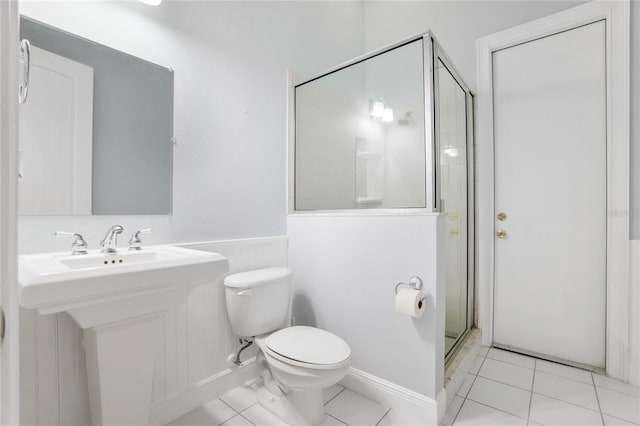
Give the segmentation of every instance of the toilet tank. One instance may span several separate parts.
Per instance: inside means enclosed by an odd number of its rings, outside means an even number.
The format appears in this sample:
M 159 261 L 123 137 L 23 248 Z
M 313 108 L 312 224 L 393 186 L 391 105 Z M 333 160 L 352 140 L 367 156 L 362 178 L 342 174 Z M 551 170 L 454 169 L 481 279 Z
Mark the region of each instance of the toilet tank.
M 227 276 L 224 281 L 226 302 L 229 319 L 233 333 L 242 337 L 251 337 L 271 332 L 287 325 L 292 287 L 292 270 L 282 267 L 273 267 L 232 274 Z

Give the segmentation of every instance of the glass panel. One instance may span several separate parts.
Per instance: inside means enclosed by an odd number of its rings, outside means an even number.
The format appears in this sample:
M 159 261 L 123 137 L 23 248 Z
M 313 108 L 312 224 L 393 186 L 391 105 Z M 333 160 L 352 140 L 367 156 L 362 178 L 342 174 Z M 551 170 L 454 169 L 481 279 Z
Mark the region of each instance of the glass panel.
M 425 208 L 426 163 L 425 150 L 423 47 L 422 40 L 417 40 L 298 86 L 295 91 L 296 138 L 295 143 L 295 210 L 373 209 L 378 208 Z
M 438 60 L 438 94 L 440 165 L 440 176 L 441 198 L 443 202 L 443 212 L 447 213 L 446 224 L 446 246 L 447 254 L 446 287 L 445 353 L 449 352 L 457 340 L 467 328 L 467 241 L 467 222 L 468 218 L 467 201 L 467 141 L 466 98 L 465 93 L 441 61 Z

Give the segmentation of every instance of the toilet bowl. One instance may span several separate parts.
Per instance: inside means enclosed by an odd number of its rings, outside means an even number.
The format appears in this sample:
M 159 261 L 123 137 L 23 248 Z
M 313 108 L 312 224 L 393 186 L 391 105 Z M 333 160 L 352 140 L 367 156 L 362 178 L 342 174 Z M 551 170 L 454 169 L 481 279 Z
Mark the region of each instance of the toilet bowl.
M 286 268 L 268 268 L 226 276 L 225 282 L 226 299 L 230 323 L 234 333 L 244 338 L 253 337 L 259 349 L 257 360 L 259 372 L 263 379 L 263 385 L 258 392 L 258 403 L 286 423 L 296 426 L 317 425 L 324 421 L 324 411 L 322 389 L 337 383 L 344 377 L 350 365 L 351 351 L 347 343 L 339 337 L 325 330 L 306 326 L 280 327 L 288 322 L 291 293 L 291 271 Z

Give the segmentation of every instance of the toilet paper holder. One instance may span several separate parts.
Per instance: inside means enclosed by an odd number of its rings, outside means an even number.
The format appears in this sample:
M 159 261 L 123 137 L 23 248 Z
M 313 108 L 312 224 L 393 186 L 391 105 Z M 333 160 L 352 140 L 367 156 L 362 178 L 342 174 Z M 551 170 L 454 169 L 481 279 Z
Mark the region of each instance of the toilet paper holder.
M 408 286 L 413 288 L 417 290 L 422 290 L 423 286 L 423 282 L 421 278 L 418 276 L 412 276 L 409 280 L 409 282 L 407 283 L 400 282 L 396 284 L 395 289 L 395 293 L 397 294 L 400 286 Z

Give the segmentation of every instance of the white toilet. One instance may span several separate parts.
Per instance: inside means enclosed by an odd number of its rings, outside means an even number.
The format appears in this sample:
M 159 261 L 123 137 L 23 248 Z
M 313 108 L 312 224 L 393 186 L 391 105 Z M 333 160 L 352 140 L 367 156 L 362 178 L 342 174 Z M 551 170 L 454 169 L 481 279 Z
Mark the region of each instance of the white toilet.
M 228 313 L 232 330 L 236 335 L 247 338 L 254 337 L 259 350 L 257 357 L 259 371 L 265 382 L 258 392 L 258 402 L 264 407 L 286 423 L 297 426 L 316 425 L 323 422 L 324 412 L 322 389 L 336 383 L 344 377 L 350 365 L 351 349 L 345 341 L 329 332 L 312 327 L 300 326 L 287 327 L 289 320 L 289 311 L 292 292 L 292 271 L 283 267 L 274 267 L 229 275 L 224 280 Z

